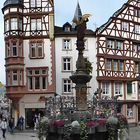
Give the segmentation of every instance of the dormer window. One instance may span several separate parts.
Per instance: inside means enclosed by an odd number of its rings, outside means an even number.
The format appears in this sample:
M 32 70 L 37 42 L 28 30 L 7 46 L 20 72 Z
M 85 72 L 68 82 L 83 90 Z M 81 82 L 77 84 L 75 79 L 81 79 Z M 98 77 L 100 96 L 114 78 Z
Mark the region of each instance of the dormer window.
M 66 22 L 63 26 L 63 31 L 66 32 L 70 32 L 71 30 L 71 24 L 67 22 L 67 24 Z
M 71 27 L 67 26 L 64 28 L 65 32 L 70 32 L 70 28 Z

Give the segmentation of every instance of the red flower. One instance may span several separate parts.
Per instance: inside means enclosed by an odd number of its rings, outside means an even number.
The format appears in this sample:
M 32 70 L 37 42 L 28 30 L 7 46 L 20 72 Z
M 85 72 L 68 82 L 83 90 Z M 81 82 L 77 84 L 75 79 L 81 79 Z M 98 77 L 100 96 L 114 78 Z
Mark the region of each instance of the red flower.
M 65 121 L 63 120 L 55 120 L 54 122 L 54 126 L 59 127 L 63 127 L 65 125 Z
M 98 124 L 94 121 L 90 121 L 88 122 L 87 123 L 88 128 L 89 127 L 96 126 Z
M 100 119 L 99 120 L 98 118 L 97 123 L 102 126 L 106 125 L 106 122 L 107 120 L 103 118 Z

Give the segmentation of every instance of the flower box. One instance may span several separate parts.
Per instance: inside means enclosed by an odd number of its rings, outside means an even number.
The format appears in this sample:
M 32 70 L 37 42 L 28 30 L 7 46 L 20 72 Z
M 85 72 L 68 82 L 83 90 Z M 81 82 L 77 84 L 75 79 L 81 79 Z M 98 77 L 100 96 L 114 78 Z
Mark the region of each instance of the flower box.
M 87 127 L 87 130 L 88 134 L 94 134 L 95 132 L 95 127 L 93 126 L 91 127 Z
M 99 132 L 106 132 L 107 130 L 106 125 L 98 125 L 96 129 L 98 133 Z

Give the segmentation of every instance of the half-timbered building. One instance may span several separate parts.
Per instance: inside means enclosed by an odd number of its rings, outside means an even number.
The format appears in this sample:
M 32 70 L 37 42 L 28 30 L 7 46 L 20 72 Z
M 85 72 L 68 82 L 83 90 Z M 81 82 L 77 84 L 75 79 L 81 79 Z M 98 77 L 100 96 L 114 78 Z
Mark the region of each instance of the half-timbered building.
M 53 95 L 55 90 L 55 72 L 54 65 L 55 67 L 54 54 L 54 5 L 53 0 L 6 0 L 4 4 L 2 9 L 4 17 L 4 29 L 6 57 L 5 59 L 6 61 L 5 65 L 6 69 L 6 95 L 10 98 L 12 102 L 11 106 L 12 108 L 11 113 L 17 122 L 18 117 L 22 115 L 26 120 L 26 127 L 32 127 L 34 123 L 33 122 L 33 118 L 35 114 L 39 114 L 43 115 L 44 111 L 45 105 L 44 99 L 48 96 Z
M 97 29 L 96 35 L 97 43 L 97 78 L 99 85 L 99 86 L 102 90 L 102 96 L 108 96 L 112 97 L 122 95 L 122 97 L 119 97 L 119 101 L 121 112 L 126 116 L 127 116 L 129 122 L 134 123 L 140 121 L 140 113 L 139 115 L 140 110 L 139 103 L 140 95 L 138 91 L 138 83 L 135 79 L 138 75 L 140 71 L 139 72 L 140 60 L 140 1 L 138 0 L 131 0 L 126 3 L 117 11 L 111 16 L 107 22 Z

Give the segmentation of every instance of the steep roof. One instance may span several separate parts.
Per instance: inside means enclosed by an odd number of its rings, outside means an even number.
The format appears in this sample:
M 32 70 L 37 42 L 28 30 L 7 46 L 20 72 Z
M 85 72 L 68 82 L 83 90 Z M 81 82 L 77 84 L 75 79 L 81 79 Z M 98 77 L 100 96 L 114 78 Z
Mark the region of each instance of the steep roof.
M 97 34 L 102 32 L 113 20 L 113 17 L 117 17 L 127 6 L 127 3 L 124 3 L 126 4 L 122 4 L 124 5 L 119 9 L 110 17 L 106 23 L 102 25 L 98 28 L 97 28 L 96 32 Z
M 10 4 L 22 4 L 23 2 L 23 0 L 6 0 L 4 3 L 3 7 L 4 5 L 4 7 Z
M 57 26 L 55 26 L 55 33 L 54 31 L 55 37 L 60 36 L 72 36 L 76 37 L 77 33 L 77 32 L 76 28 L 70 28 L 72 29 L 69 31 L 65 31 L 64 28 L 65 25 L 69 25 L 71 27 L 71 24 L 67 22 L 61 27 Z M 87 29 L 85 35 L 86 36 L 95 36 L 95 32 L 91 31 L 93 30 Z

